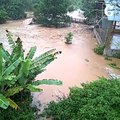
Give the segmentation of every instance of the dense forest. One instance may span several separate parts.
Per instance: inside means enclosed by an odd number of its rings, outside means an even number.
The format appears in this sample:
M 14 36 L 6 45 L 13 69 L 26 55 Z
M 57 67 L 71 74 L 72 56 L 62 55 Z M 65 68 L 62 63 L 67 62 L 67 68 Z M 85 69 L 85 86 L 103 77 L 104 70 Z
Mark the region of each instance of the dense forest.
M 93 23 L 95 18 L 98 19 L 101 17 L 100 12 L 101 12 L 101 8 L 99 9 L 97 9 L 96 4 L 96 0 L 90 0 L 92 1 L 84 0 L 63 0 L 59 1 L 51 0 L 15 0 L 0 0 L 0 23 L 4 23 L 8 20 L 16 20 L 21 19 L 26 17 L 25 11 L 33 11 L 34 13 L 35 18 L 36 22 L 47 26 L 52 25 L 56 26 L 60 23 L 66 23 L 64 24 L 70 23 L 70 18 L 65 14 L 69 11 L 75 10 L 78 9 L 82 9 L 84 12 L 85 17 L 87 17 L 86 23 L 90 24 Z

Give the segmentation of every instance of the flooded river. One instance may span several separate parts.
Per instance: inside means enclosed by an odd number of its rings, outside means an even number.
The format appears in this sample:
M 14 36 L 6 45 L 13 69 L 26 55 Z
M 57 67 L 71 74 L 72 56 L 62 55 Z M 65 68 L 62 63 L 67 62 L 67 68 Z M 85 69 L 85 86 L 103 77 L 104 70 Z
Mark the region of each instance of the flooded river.
M 62 86 L 45 86 L 47 85 L 40 86 L 44 91 L 41 93 L 35 93 L 33 94 L 34 102 L 41 101 L 41 103 L 46 103 L 52 100 L 56 99 L 56 96 L 60 96 L 64 94 L 67 95 L 69 92 L 69 87 L 78 86 L 80 86 L 80 83 L 87 82 L 89 82 L 95 80 L 100 76 L 108 77 L 106 70 L 107 69 L 109 69 L 114 72 L 118 72 L 111 69 L 107 64 L 109 61 L 104 60 L 104 57 L 96 55 L 93 51 L 93 49 L 96 45 L 96 40 L 93 35 L 93 34 L 89 29 L 88 31 L 88 26 L 86 26 L 82 24 L 72 24 L 71 27 L 65 28 L 61 28 L 57 29 L 53 28 L 40 27 L 39 25 L 28 25 L 30 19 L 26 19 L 26 20 L 15 21 L 9 22 L 6 24 L 0 25 L 0 41 L 4 42 L 6 47 L 7 47 L 7 43 L 5 41 L 5 29 L 7 29 L 11 31 L 17 38 L 18 35 L 22 39 L 24 48 L 27 52 L 32 46 L 37 46 L 37 49 L 36 56 L 40 55 L 40 54 L 49 49 L 54 48 L 55 48 L 62 51 L 62 55 L 58 55 L 58 59 L 53 62 L 49 65 L 48 64 L 47 70 L 43 73 L 39 75 L 38 75 L 36 79 L 51 78 L 62 80 L 63 84 Z M 64 42 L 64 38 L 68 32 L 72 32 L 74 36 L 73 37 L 73 44 L 67 46 Z M 117 63 L 120 67 L 120 60 L 114 59 L 115 60 L 111 61 Z

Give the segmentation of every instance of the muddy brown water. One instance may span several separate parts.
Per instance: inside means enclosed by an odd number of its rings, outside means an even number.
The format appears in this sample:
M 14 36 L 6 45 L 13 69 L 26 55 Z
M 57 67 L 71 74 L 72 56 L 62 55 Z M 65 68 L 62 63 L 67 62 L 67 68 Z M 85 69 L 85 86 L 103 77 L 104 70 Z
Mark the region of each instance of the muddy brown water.
M 88 26 L 81 24 L 72 24 L 71 27 L 55 29 L 56 28 L 51 28 L 41 27 L 38 25 L 28 25 L 30 19 L 25 19 L 27 20 L 11 21 L 6 24 L 0 25 L 0 41 L 4 43 L 6 48 L 9 49 L 7 44 L 5 40 L 6 39 L 5 34 L 5 29 L 7 29 L 11 31 L 15 36 L 15 37 L 20 36 L 23 42 L 23 46 L 26 51 L 27 51 L 33 46 L 37 46 L 37 51 L 35 56 L 37 56 L 49 49 L 55 48 L 62 51 L 62 55 L 58 55 L 58 59 L 57 59 L 45 68 L 47 68 L 47 70 L 43 73 L 41 74 L 36 77 L 36 80 L 41 80 L 39 79 L 48 78 L 46 79 L 52 78 L 60 80 L 63 82 L 63 86 L 48 86 L 46 85 L 38 86 L 43 89 L 43 93 L 33 93 L 33 103 L 37 104 L 39 100 L 42 104 L 44 103 L 48 103 L 49 101 L 57 99 L 56 95 L 57 96 L 67 95 L 69 92 L 69 88 L 75 86 L 80 86 L 81 83 L 91 82 L 91 81 L 95 80 L 100 76 L 108 77 L 106 70 L 106 68 L 109 69 L 114 72 L 119 73 L 118 71 L 112 69 L 107 66 L 108 61 L 104 60 L 104 57 L 96 55 L 93 51 L 93 49 L 96 45 L 96 40 L 93 35 L 91 31 L 87 29 L 89 27 Z M 73 43 L 70 45 L 66 45 L 64 42 L 64 38 L 65 36 L 68 32 L 72 32 L 74 34 L 73 39 Z M 113 62 L 117 63 L 120 67 L 120 60 L 114 58 L 112 62 Z

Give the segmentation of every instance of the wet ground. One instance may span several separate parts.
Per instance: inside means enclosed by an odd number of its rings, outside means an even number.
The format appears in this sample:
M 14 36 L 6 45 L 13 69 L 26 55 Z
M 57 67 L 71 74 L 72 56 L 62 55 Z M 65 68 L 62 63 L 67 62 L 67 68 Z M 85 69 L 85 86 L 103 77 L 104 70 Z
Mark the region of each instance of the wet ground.
M 111 68 L 106 64 L 111 62 L 105 60 L 104 57 L 96 55 L 93 51 L 93 49 L 96 45 L 96 40 L 93 35 L 92 31 L 88 29 L 88 26 L 81 24 L 72 24 L 71 27 L 55 29 L 56 28 L 51 28 L 41 27 L 38 25 L 28 25 L 31 19 L 26 19 L 28 20 L 13 21 L 6 24 L 0 25 L 0 41 L 4 42 L 5 43 L 5 47 L 9 49 L 6 42 L 5 41 L 5 29 L 7 29 L 11 31 L 15 36 L 15 37 L 20 36 L 23 42 L 24 49 L 27 51 L 33 46 L 37 46 L 37 49 L 36 56 L 40 55 L 40 54 L 49 49 L 54 48 L 55 48 L 62 51 L 62 54 L 57 57 L 59 58 L 49 65 L 48 64 L 47 70 L 43 73 L 39 75 L 38 75 L 36 79 L 51 78 L 62 80 L 63 84 L 62 86 L 38 86 L 45 90 L 41 93 L 34 93 L 33 95 L 34 101 L 32 102 L 37 103 L 38 100 L 42 103 L 46 103 L 57 98 L 56 96 L 61 96 L 65 94 L 66 96 L 69 92 L 69 87 L 78 86 L 82 83 L 90 82 L 97 79 L 100 76 L 108 77 L 107 72 L 106 72 L 108 69 L 114 72 L 118 73 L 120 72 L 111 69 Z M 64 38 L 68 32 L 72 32 L 74 36 L 73 37 L 73 44 L 67 46 L 64 42 Z M 112 63 L 118 63 L 116 64 L 120 66 L 120 59 L 113 59 Z

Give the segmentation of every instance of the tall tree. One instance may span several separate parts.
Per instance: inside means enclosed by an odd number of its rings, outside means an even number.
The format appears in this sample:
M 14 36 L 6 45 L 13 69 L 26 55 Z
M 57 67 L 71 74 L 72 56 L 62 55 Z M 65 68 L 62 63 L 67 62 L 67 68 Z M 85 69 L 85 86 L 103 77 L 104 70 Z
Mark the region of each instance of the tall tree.
M 71 17 L 67 16 L 67 12 L 71 3 L 70 0 L 38 0 L 35 5 L 34 8 L 35 21 L 38 23 L 39 23 L 45 26 L 52 26 L 50 25 L 57 27 L 62 24 L 65 25 L 68 23 L 70 23 L 70 18 Z
M 102 6 L 101 2 L 98 2 L 102 0 L 82 0 L 81 4 L 81 8 L 84 12 L 85 17 L 87 18 L 86 21 L 87 24 L 93 24 L 102 17 Z

